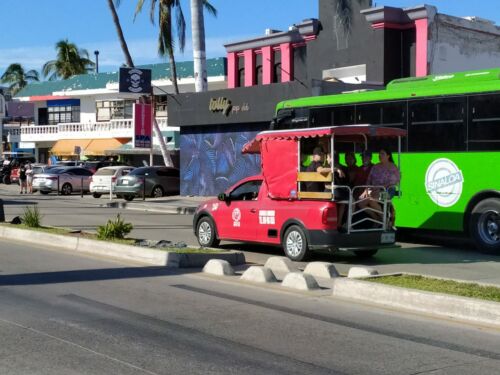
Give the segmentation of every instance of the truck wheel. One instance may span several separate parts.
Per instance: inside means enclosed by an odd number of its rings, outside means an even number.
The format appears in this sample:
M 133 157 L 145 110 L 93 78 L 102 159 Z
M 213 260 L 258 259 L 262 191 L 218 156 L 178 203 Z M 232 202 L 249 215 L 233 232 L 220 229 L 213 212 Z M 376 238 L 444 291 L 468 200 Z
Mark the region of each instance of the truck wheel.
M 217 247 L 221 241 L 216 237 L 216 229 L 212 219 L 208 217 L 204 217 L 198 221 L 196 231 L 198 241 L 201 247 Z
M 470 221 L 470 233 L 479 251 L 489 254 L 500 255 L 500 199 L 496 198 L 490 198 L 482 201 L 477 204 L 472 211 Z
M 357 258 L 363 259 L 367 259 L 373 257 L 378 251 L 378 249 L 369 249 L 365 250 L 355 250 L 354 253 L 355 254 Z
M 302 261 L 306 260 L 310 255 L 308 248 L 307 239 L 304 232 L 300 227 L 296 225 L 291 225 L 286 231 L 284 236 L 282 245 L 285 253 L 288 258 L 294 261 Z

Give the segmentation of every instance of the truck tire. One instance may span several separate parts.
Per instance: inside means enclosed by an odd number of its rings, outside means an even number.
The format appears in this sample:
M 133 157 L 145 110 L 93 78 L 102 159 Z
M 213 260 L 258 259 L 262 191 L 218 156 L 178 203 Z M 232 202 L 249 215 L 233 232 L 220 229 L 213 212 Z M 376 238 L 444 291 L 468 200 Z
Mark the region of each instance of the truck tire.
M 310 252 L 308 248 L 307 238 L 302 228 L 297 225 L 292 225 L 287 229 L 283 238 L 282 245 L 284 251 L 286 256 L 293 261 L 304 261 L 308 259 L 310 255 Z
M 196 228 L 196 233 L 197 239 L 201 247 L 217 247 L 221 241 L 217 238 L 215 225 L 212 219 L 208 217 L 202 217 L 198 222 Z
M 478 250 L 484 253 L 496 255 L 500 255 L 500 198 L 488 198 L 478 203 L 472 210 L 470 218 L 469 228 L 471 236 L 475 243 Z

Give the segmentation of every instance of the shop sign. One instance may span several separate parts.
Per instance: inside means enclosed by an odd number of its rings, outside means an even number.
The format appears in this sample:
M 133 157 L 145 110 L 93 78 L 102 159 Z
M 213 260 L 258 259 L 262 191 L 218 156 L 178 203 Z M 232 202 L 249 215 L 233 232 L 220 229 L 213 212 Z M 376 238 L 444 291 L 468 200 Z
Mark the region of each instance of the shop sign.
M 134 111 L 134 148 L 151 148 L 152 144 L 152 104 L 139 104 L 137 103 L 133 105 Z
M 233 104 L 230 100 L 224 97 L 220 97 L 216 98 L 211 98 L 209 104 L 209 110 L 214 113 L 219 112 L 228 117 L 231 113 L 235 115 L 236 113 L 249 111 L 249 107 L 248 103 L 244 103 L 241 105 L 237 105 Z
M 151 86 L 151 69 L 124 68 L 120 68 L 119 83 L 119 92 L 133 93 L 140 94 L 151 94 L 152 91 Z

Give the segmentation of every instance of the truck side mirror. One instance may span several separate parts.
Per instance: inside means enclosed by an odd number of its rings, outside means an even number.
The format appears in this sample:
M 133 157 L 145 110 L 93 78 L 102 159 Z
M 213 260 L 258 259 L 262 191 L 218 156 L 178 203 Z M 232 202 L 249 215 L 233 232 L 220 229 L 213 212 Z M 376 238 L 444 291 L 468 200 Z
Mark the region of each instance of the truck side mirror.
M 218 196 L 218 200 L 223 201 L 229 200 L 228 199 L 229 197 L 224 193 L 220 193 Z

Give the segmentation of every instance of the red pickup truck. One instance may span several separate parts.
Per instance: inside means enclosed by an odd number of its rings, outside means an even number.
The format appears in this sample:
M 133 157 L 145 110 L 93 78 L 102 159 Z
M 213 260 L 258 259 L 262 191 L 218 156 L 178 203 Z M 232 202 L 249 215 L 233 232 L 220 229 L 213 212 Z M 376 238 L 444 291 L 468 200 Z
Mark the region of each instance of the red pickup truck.
M 294 261 L 306 260 L 311 251 L 328 251 L 349 250 L 362 257 L 373 256 L 381 247 L 394 247 L 395 233 L 389 221 L 390 201 L 387 195 L 381 194 L 378 200 L 380 207 L 380 218 L 374 220 L 356 205 L 361 199 L 353 187 L 336 185 L 331 174 L 325 176 L 318 172 L 302 172 L 303 147 L 312 141 L 330 148 L 329 152 L 334 155 L 336 146 L 349 142 L 353 144 L 363 144 L 366 150 L 368 139 L 381 137 L 397 138 L 406 135 L 405 130 L 364 125 L 261 132 L 252 142 L 244 146 L 243 153 L 261 153 L 262 174 L 242 180 L 215 199 L 204 202 L 196 210 L 193 225 L 200 246 L 215 247 L 223 240 L 251 242 L 282 246 L 286 255 Z M 310 181 L 333 184 L 333 192 L 342 190 L 345 194 L 336 194 L 331 191 L 304 191 L 304 184 Z M 338 223 L 338 213 L 340 204 L 345 212 L 342 223 Z M 332 165 L 332 171 L 337 167 Z

